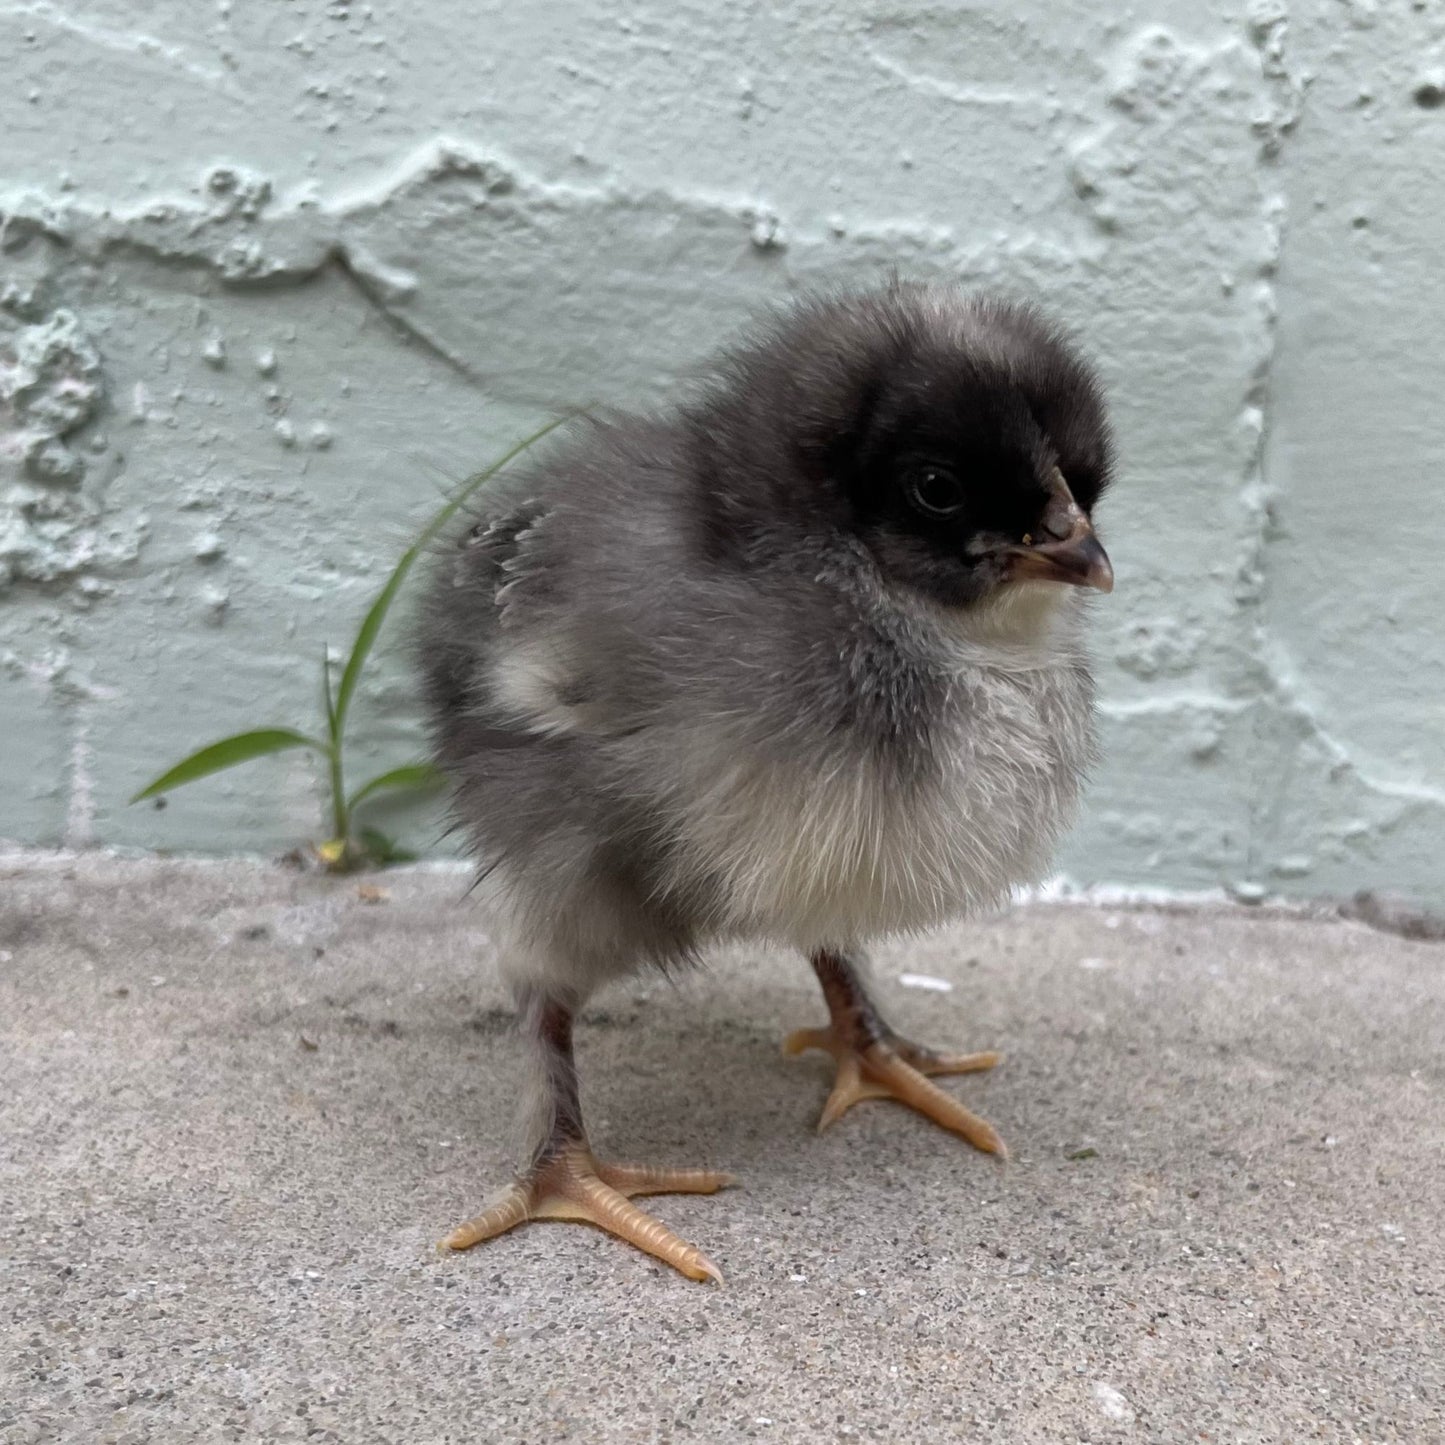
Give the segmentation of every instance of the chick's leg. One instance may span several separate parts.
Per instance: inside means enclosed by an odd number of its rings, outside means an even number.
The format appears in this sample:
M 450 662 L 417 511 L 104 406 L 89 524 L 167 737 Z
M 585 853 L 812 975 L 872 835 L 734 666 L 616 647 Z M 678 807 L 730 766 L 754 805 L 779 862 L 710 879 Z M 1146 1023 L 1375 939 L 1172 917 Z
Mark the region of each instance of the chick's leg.
M 838 1063 L 835 1084 L 817 1125 L 820 1132 L 841 1117 L 852 1105 L 864 1099 L 890 1098 L 906 1104 L 986 1153 L 1006 1155 L 1005 1145 L 993 1128 L 936 1085 L 928 1077 L 990 1070 L 1002 1056 L 993 1052 L 946 1056 L 899 1037 L 882 1019 L 869 996 L 861 968 L 842 953 L 823 949 L 810 956 L 831 1016 L 827 1028 L 796 1030 L 784 1040 L 784 1052 L 793 1056 L 812 1048 L 830 1052 Z
M 518 1180 L 477 1216 L 456 1228 L 442 1243 L 448 1248 L 461 1251 L 533 1220 L 575 1221 L 595 1225 L 665 1262 L 692 1279 L 722 1281 L 716 1265 L 657 1220 L 630 1202 L 633 1196 L 669 1193 L 712 1193 L 734 1182 L 729 1174 L 703 1170 L 671 1170 L 602 1163 L 593 1157 L 583 1126 L 572 1043 L 572 1009 L 553 999 L 534 999 L 524 1009 L 524 1027 L 541 1060 L 549 1125 L 530 1165 Z

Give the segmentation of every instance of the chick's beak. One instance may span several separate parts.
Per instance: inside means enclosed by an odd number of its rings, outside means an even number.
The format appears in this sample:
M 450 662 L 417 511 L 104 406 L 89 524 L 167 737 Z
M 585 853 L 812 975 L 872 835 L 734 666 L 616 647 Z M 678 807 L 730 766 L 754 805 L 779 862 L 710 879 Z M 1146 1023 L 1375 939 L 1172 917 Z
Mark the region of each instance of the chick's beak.
M 1055 468 L 1050 481 L 1050 498 L 1041 521 L 1041 535 L 1007 549 L 1009 580 L 1047 580 L 1094 588 L 1105 593 L 1112 591 L 1114 582 L 1112 567 L 1087 515 L 1077 504 L 1061 472 Z

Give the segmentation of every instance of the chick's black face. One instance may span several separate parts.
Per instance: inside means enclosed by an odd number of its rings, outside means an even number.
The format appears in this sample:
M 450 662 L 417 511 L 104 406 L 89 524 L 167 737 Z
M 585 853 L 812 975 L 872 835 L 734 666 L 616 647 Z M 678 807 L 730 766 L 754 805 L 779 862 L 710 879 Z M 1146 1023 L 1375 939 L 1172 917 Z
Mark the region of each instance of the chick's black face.
M 1088 517 L 1108 479 L 1109 442 L 1102 404 L 1095 378 L 1032 311 L 991 302 L 974 311 L 940 321 L 928 312 L 902 313 L 903 324 L 879 330 L 851 368 L 849 418 L 827 450 L 826 470 L 845 496 L 853 528 L 874 554 L 884 575 L 949 607 L 968 606 L 1017 581 L 1040 578 L 1107 588 L 1113 579 Z

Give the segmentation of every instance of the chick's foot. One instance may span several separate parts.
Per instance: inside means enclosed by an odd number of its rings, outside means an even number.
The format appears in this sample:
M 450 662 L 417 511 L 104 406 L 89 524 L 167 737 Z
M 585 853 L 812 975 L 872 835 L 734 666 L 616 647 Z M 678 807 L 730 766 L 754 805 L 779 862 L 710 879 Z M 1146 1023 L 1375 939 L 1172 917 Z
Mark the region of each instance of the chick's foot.
M 827 1028 L 797 1030 L 786 1037 L 782 1049 L 790 1056 L 815 1048 L 831 1053 L 837 1064 L 835 1083 L 818 1122 L 818 1131 L 824 1130 L 861 1099 L 890 1098 L 907 1105 L 984 1152 L 1006 1157 L 1007 1150 L 996 1130 L 931 1081 L 931 1077 L 978 1072 L 993 1068 L 1002 1057 L 994 1051 L 950 1056 L 904 1040 L 883 1022 L 867 992 L 860 969 L 842 954 L 821 950 L 810 959 L 821 983 L 831 1016 Z
M 494 1204 L 447 1235 L 442 1245 L 453 1250 L 463 1250 L 502 1234 L 528 1221 L 544 1220 L 590 1223 L 650 1254 L 694 1280 L 722 1282 L 721 1272 L 706 1256 L 630 1201 L 633 1196 L 670 1193 L 711 1194 L 735 1182 L 729 1174 L 704 1170 L 668 1170 L 597 1162 L 584 1142 L 572 1142 L 540 1160 Z

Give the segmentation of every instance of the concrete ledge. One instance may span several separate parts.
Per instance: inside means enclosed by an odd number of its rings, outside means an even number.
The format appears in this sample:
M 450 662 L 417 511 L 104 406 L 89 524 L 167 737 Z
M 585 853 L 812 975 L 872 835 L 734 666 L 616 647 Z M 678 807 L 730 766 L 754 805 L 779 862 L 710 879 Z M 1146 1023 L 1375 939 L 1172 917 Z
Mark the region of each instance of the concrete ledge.
M 0 857 L 0 1438 L 7 1442 L 726 1440 L 1264 1441 L 1445 1439 L 1445 949 L 1347 923 L 1238 911 L 1151 911 L 1036 905 L 876 957 L 893 1020 L 927 1042 L 1007 1051 L 996 1074 L 950 1085 L 1002 1130 L 1015 1154 L 1003 1169 L 892 1105 L 863 1105 L 821 1138 L 811 1128 L 825 1092 L 825 1061 L 782 1059 L 780 1035 L 822 1015 L 806 968 L 775 950 L 736 950 L 677 983 L 646 977 L 601 998 L 578 1033 L 594 1142 L 614 1156 L 731 1168 L 743 1185 L 713 1199 L 663 1198 L 655 1211 L 719 1262 L 726 1287 L 695 1286 L 587 1228 L 536 1225 L 464 1256 L 440 1257 L 433 1243 L 507 1176 L 513 1092 L 507 1008 L 494 976 L 485 924 L 454 873 L 391 873 L 359 886 L 247 864 L 217 865 Z M 950 982 L 948 993 L 898 985 L 905 970 Z

